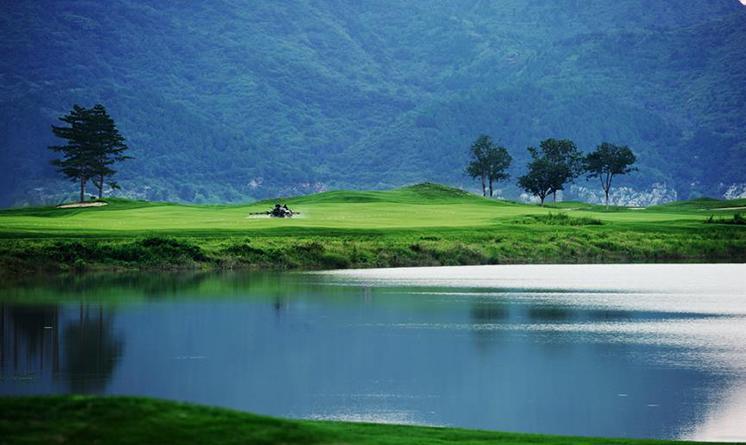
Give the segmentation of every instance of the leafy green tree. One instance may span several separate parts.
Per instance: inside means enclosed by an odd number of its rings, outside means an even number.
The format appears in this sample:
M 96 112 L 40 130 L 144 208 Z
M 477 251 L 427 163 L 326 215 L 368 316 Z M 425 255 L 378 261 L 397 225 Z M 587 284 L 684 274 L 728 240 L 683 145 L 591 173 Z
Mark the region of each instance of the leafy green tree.
M 637 169 L 631 165 L 636 162 L 636 157 L 630 148 L 626 146 L 619 146 L 605 142 L 597 146 L 595 150 L 587 155 L 584 160 L 584 167 L 588 174 L 588 178 L 599 177 L 605 194 L 605 202 L 607 209 L 609 204 L 609 194 L 614 176 L 626 174 Z
M 511 176 L 506 172 L 512 162 L 512 158 L 505 147 L 499 146 L 491 146 L 487 152 L 487 175 L 489 186 L 489 196 L 493 197 L 493 183 L 507 180 Z
M 64 145 L 49 146 L 49 150 L 62 154 L 62 159 L 55 159 L 51 162 L 60 172 L 74 182 L 78 182 L 80 186 L 80 201 L 83 202 L 85 198 L 85 186 L 87 182 L 94 174 L 95 155 L 91 146 L 87 123 L 89 118 L 89 113 L 86 108 L 74 105 L 72 110 L 66 115 L 58 118 L 68 126 L 52 126 L 52 132 L 56 136 L 67 141 Z
M 52 126 L 53 134 L 58 137 L 67 141 L 65 145 L 49 146 L 51 150 L 62 154 L 62 158 L 53 160 L 52 164 L 56 166 L 59 171 L 72 180 L 80 184 L 80 202 L 84 201 L 86 183 L 91 179 L 98 190 L 101 199 L 105 181 L 117 172 L 111 167 L 114 163 L 131 158 L 123 153 L 129 148 L 125 144 L 125 139 L 119 132 L 113 120 L 102 105 L 98 104 L 89 110 L 76 104 L 70 113 L 60 118 L 67 126 Z M 111 187 L 117 188 L 116 183 L 110 182 Z
M 481 182 L 483 196 L 486 196 L 487 192 L 487 182 L 489 175 L 489 160 L 488 156 L 489 150 L 492 146 L 492 142 L 490 137 L 486 135 L 480 135 L 471 146 L 470 153 L 471 158 L 469 164 L 467 165 L 466 172 L 471 178 L 479 178 Z
M 518 178 L 518 185 L 527 192 L 539 198 L 542 206 L 544 205 L 545 198 L 555 190 L 554 185 L 556 182 L 556 165 L 543 156 L 538 156 L 536 149 L 530 146 L 529 150 L 532 156 L 532 160 L 528 164 L 528 173 Z
M 472 145 L 470 151 L 471 159 L 466 169 L 466 173 L 473 178 L 479 178 L 481 181 L 483 196 L 487 196 L 487 188 L 489 188 L 489 196 L 493 197 L 493 186 L 495 182 L 503 181 L 509 178 L 507 171 L 512 161 L 512 157 L 509 154 L 506 148 L 494 144 L 489 136 L 485 135 L 480 135 Z
M 540 147 L 541 155 L 551 164 L 552 170 L 552 188 L 551 193 L 556 202 L 556 191 L 563 190 L 566 183 L 571 182 L 583 172 L 583 157 L 581 153 L 577 148 L 573 141 L 566 139 L 558 139 L 550 138 L 540 142 Z

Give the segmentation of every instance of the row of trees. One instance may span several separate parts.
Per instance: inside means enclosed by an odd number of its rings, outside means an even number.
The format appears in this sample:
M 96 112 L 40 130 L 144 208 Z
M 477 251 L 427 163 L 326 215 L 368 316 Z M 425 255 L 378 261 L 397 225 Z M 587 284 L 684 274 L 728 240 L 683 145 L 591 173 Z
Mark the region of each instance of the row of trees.
M 635 156 L 628 146 L 619 146 L 605 142 L 597 146 L 593 152 L 583 155 L 571 140 L 550 138 L 541 142 L 539 148 L 527 147 L 531 158 L 526 175 L 518 177 L 518 185 L 527 192 L 538 197 L 542 206 L 547 196 L 552 195 L 556 201 L 556 193 L 585 173 L 588 178 L 599 178 L 605 195 L 605 203 L 608 208 L 609 196 L 613 178 L 636 170 L 632 165 L 637 161 Z M 505 147 L 495 145 L 489 136 L 480 135 L 472 145 L 470 151 L 471 159 L 465 171 L 470 177 L 481 180 L 483 195 L 487 197 L 487 184 L 489 188 L 489 196 L 493 196 L 493 183 L 509 179 L 507 171 L 513 159 Z
M 102 198 L 105 183 L 115 189 L 119 187 L 111 178 L 117 172 L 113 168 L 114 163 L 132 158 L 124 154 L 128 148 L 125 143 L 125 139 L 119 132 L 113 120 L 109 115 L 103 105 L 97 104 L 91 108 L 87 108 L 77 105 L 66 115 L 58 118 L 67 125 L 61 126 L 52 126 L 52 133 L 67 142 L 62 145 L 49 146 L 49 150 L 62 154 L 62 158 L 52 160 L 52 164 L 64 175 L 71 180 L 80 184 L 80 202 L 85 201 L 85 185 L 90 180 L 98 190 L 98 198 Z

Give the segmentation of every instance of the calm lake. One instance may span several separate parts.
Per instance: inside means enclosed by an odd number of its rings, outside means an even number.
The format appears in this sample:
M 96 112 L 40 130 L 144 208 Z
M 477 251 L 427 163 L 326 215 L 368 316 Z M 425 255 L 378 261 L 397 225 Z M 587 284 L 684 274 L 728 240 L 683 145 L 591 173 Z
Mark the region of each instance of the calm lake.
M 490 266 L 273 274 L 149 274 L 86 276 L 48 281 L 0 291 L 0 394 L 90 393 L 143 395 L 215 405 L 283 417 L 405 423 L 557 434 L 746 441 L 746 265 L 695 265 Z

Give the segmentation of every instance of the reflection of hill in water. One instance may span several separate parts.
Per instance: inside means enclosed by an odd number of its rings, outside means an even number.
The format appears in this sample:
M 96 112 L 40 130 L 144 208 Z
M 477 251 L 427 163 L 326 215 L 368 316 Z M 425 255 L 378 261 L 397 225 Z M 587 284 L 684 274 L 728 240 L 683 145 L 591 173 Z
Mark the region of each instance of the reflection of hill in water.
M 82 299 L 99 302 L 122 303 L 154 299 L 185 298 L 232 297 L 251 294 L 272 297 L 280 296 L 287 292 L 301 292 L 308 289 L 310 282 L 300 274 L 284 274 L 259 272 L 255 273 L 211 272 L 172 272 L 152 273 L 109 273 L 59 276 L 55 277 L 33 277 L 32 281 L 13 285 L 4 289 L 0 300 L 34 302 L 52 301 L 57 302 L 61 300 L 76 301 Z

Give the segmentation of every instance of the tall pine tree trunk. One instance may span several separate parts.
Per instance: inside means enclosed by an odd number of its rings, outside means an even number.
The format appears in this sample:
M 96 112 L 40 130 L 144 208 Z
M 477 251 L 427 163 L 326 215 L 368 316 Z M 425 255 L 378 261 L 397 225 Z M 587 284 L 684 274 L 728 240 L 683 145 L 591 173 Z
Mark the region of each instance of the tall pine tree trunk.
M 493 195 L 493 182 L 491 178 L 489 181 L 489 196 L 492 197 Z
M 605 189 L 605 201 L 606 209 L 608 209 L 609 205 L 609 190 L 607 189 Z
M 102 175 L 99 176 L 99 181 L 97 185 L 98 191 L 98 199 L 101 200 L 102 198 L 102 193 L 104 181 L 104 176 Z
M 485 177 L 483 176 L 482 175 L 481 180 L 482 186 L 483 196 L 486 197 L 486 188 Z
M 80 202 L 84 202 L 85 186 L 85 178 L 81 177 L 80 180 Z

